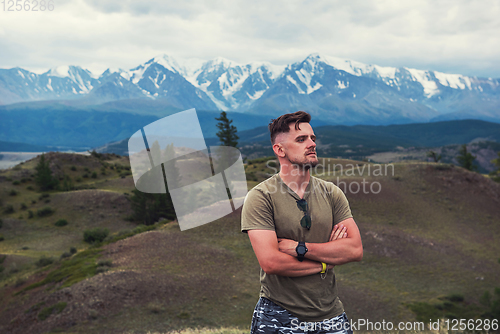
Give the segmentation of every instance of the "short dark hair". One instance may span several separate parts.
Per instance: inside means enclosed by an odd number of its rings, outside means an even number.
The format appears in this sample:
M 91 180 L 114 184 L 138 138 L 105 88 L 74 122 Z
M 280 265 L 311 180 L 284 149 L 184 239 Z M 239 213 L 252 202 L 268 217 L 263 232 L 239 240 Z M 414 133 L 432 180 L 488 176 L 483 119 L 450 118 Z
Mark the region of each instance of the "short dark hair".
M 278 134 L 282 133 L 286 133 L 290 131 L 290 124 L 295 122 L 295 129 L 300 131 L 299 123 L 309 123 L 311 119 L 311 115 L 306 112 L 302 111 L 296 111 L 298 112 L 285 114 L 275 119 L 272 119 L 268 126 L 270 133 L 271 138 L 271 142 L 274 146 L 275 140 Z

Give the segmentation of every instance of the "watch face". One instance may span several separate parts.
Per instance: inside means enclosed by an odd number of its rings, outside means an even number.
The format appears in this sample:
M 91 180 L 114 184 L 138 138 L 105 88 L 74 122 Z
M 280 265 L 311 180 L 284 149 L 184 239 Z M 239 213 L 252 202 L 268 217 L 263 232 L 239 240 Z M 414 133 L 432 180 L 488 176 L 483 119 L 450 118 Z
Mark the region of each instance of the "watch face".
M 305 254 L 305 246 L 300 245 L 296 248 L 298 249 L 296 250 L 298 254 Z

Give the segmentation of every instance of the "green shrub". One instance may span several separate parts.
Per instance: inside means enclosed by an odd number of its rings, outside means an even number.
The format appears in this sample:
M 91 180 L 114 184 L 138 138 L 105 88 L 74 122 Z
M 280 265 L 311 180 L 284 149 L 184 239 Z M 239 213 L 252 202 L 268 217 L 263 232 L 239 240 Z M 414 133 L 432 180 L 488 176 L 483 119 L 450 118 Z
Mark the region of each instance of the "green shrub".
M 4 241 L 5 240 L 2 234 L 0 234 L 0 241 Z
M 4 209 L 4 213 L 7 214 L 9 214 L 15 212 L 13 205 L 7 205 Z
M 15 180 L 15 182 L 14 180 L 12 184 L 15 185 L 20 185 L 20 181 L 19 180 Z
M 68 225 L 68 223 L 66 219 L 59 219 L 54 225 L 58 227 L 60 227 Z
M 464 301 L 464 296 L 460 294 L 452 294 L 446 297 L 449 301 L 454 302 L 460 302 Z
M 60 302 L 50 307 L 45 308 L 41 310 L 38 314 L 38 319 L 42 321 L 48 318 L 49 316 L 55 312 L 57 314 L 61 313 L 67 305 L 67 303 L 65 302 Z
M 86 173 L 82 175 L 83 178 L 87 178 L 90 176 Z
M 71 166 L 71 168 L 69 168 L 73 171 L 76 171 L 77 170 L 76 166 Z
M 31 186 L 26 187 L 27 190 L 34 191 L 35 190 L 33 186 L 29 185 Z
M 50 197 L 50 194 L 46 193 L 44 193 L 39 196 L 39 200 L 43 200 L 42 199 Z
M 111 267 L 112 265 L 112 260 L 100 260 L 99 262 L 98 260 L 97 266 L 99 267 L 108 266 L 106 267 Z
M 63 182 L 60 189 L 64 191 L 70 191 L 74 189 L 74 185 L 72 180 L 68 175 L 64 175 Z
M 52 264 L 54 261 L 52 257 L 41 256 L 38 261 L 35 262 L 35 265 L 40 268 Z
M 5 260 L 7 256 L 5 255 L 1 256 L 0 257 L 0 264 L 4 264 L 3 263 Z
M 256 172 L 248 172 L 246 176 L 247 176 L 247 180 L 252 181 L 258 181 L 258 179 L 255 173 Z
M 44 208 L 37 210 L 37 216 L 42 217 L 48 216 L 54 213 L 56 211 L 49 207 L 44 207 Z
M 109 232 L 110 231 L 106 228 L 98 228 L 100 227 L 88 230 L 86 230 L 85 229 L 83 238 L 85 242 L 92 243 L 101 242 L 108 236 Z
M 91 156 L 92 156 L 98 159 L 102 159 L 103 158 L 103 154 L 101 153 L 99 153 L 94 150 L 90 152 Z
M 4 220 L 0 219 L 0 228 L 4 227 L 3 226 L 3 221 Z
M 277 167 L 277 165 L 276 161 L 268 161 L 267 163 L 268 167 L 273 167 L 273 168 Z
M 25 203 L 21 203 L 21 207 L 20 205 L 21 210 L 26 210 L 28 208 L 26 204 Z
M 61 259 L 71 257 L 71 254 L 67 252 L 65 252 L 61 255 Z
M 15 196 L 19 193 L 13 189 L 9 192 L 10 197 L 11 196 Z
M 108 271 L 109 269 L 105 267 L 98 267 L 96 270 L 96 274 L 98 274 L 103 273 Z
M 75 247 L 71 247 L 70 249 L 70 253 L 73 254 L 77 253 L 77 249 Z
M 0 265 L 0 273 L 2 273 L 3 272 L 5 268 L 4 267 Z
M 35 217 L 34 216 L 34 214 L 32 210 L 28 210 L 28 219 Z
M 97 178 L 97 174 L 94 170 L 94 172 L 92 172 L 91 177 L 93 178 Z

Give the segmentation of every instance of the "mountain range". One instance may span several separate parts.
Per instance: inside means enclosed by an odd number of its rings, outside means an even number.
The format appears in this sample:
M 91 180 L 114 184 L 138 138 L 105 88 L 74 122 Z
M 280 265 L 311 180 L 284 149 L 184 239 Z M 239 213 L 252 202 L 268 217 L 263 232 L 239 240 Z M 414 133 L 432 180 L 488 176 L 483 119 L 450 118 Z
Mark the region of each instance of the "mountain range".
M 0 105 L 28 102 L 32 106 L 44 101 L 61 101 L 74 107 L 99 105 L 132 101 L 136 104 L 158 104 L 171 111 L 192 108 L 209 111 L 232 111 L 273 117 L 288 111 L 307 110 L 317 119 L 329 124 L 393 124 L 463 119 L 480 119 L 500 123 L 500 79 L 481 78 L 403 67 L 399 68 L 365 64 L 350 60 L 316 54 L 312 54 L 303 60 L 287 65 L 278 66 L 267 62 L 254 62 L 242 65 L 220 57 L 209 61 L 176 59 L 167 55 L 157 56 L 129 70 L 117 69 L 108 69 L 98 76 L 78 66 L 63 66 L 52 69 L 42 74 L 36 74 L 20 68 L 0 69 Z

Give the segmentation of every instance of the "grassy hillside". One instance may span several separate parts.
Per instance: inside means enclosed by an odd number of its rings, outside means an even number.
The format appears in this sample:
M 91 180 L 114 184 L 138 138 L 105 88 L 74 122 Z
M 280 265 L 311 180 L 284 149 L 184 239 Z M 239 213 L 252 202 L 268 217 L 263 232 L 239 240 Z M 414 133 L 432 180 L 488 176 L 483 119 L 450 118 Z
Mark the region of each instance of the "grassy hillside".
M 247 331 L 259 291 L 259 267 L 247 236 L 240 232 L 240 211 L 203 226 L 180 233 L 177 222 L 162 221 L 148 228 L 139 227 L 125 218 L 132 212 L 127 198 L 134 187 L 126 158 L 108 154 L 102 158 L 59 153 L 46 155 L 55 173 L 69 175 L 79 190 L 47 192 L 48 196 L 37 191 L 32 177 L 38 157 L 12 169 L 0 171 L 0 216 L 2 220 L 0 252 L 0 333 L 161 333 L 187 328 L 226 328 L 220 332 Z M 327 159 L 324 166 L 316 169 L 313 174 L 339 185 L 346 193 L 361 232 L 365 251 L 363 261 L 335 267 L 342 300 L 350 317 L 357 319 L 400 321 L 413 321 L 427 317 L 478 317 L 489 310 L 480 301 L 482 294 L 500 286 L 500 244 L 496 241 L 500 236 L 500 185 L 479 174 L 443 164 L 423 163 L 400 163 L 392 165 L 379 165 L 351 160 Z M 251 161 L 245 166 L 249 189 L 267 177 L 276 166 L 264 158 Z M 83 241 L 83 230 L 104 226 L 112 232 L 103 244 L 91 246 Z M 47 206 L 56 211 L 42 218 L 36 213 Z M 43 266 L 42 256 L 53 258 L 54 263 Z M 53 224 L 60 219 L 67 219 L 68 225 L 59 227 Z M 76 248 L 76 254 L 71 254 L 70 247 Z

